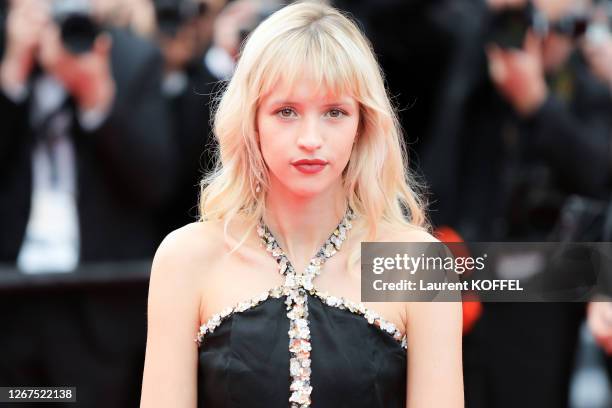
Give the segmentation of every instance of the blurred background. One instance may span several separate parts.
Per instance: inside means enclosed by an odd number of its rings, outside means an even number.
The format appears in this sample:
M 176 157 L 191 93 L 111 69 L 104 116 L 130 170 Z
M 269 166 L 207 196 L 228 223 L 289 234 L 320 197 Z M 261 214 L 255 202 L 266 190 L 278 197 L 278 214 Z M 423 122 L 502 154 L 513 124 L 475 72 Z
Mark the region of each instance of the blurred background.
M 242 40 L 267 16 L 287 3 L 270 0 L 0 0 L 0 386 L 77 386 L 78 407 L 135 407 L 139 404 L 146 336 L 146 301 L 150 260 L 165 234 L 197 218 L 198 183 L 203 173 L 211 169 L 215 146 L 210 127 L 210 100 L 222 81 L 231 78 Z M 431 216 L 437 236 L 446 241 L 610 241 L 612 237 L 612 0 L 343 0 L 329 3 L 353 15 L 370 39 L 381 64 L 409 146 L 410 167 L 427 187 Z M 562 303 L 464 303 L 464 364 L 466 407 L 611 407 L 612 302 Z

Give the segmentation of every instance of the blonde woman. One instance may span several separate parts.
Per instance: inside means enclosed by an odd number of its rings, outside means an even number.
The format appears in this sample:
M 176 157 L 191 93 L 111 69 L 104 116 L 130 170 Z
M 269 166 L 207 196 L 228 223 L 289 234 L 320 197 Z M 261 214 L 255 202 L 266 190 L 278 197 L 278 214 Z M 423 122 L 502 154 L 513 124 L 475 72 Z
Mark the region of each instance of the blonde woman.
M 204 178 L 200 200 L 202 219 L 168 234 L 155 255 L 150 281 L 147 348 L 140 407 L 385 407 L 463 407 L 460 302 L 360 303 L 360 242 L 365 241 L 432 241 L 422 203 L 406 170 L 406 157 L 398 122 L 386 92 L 381 72 L 368 42 L 352 21 L 330 6 L 301 1 L 279 10 L 257 27 L 246 42 L 234 74 L 221 95 L 214 118 L 214 132 L 220 145 L 217 171 Z

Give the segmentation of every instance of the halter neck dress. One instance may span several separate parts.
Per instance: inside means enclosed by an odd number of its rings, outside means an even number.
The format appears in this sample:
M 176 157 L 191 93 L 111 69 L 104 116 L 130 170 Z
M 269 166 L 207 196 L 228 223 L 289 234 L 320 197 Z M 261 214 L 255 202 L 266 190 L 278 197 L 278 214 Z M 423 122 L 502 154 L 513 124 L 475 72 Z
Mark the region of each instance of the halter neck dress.
M 219 312 L 202 325 L 194 340 L 198 343 L 199 358 L 197 384 L 199 408 L 274 408 L 279 407 L 302 408 L 306 407 L 321 408 L 406 408 L 407 350 L 406 336 L 391 322 L 387 321 L 360 302 L 355 302 L 318 290 L 313 283 L 326 259 L 332 256 L 339 250 L 355 216 L 349 206 L 344 216 L 303 273 L 295 270 L 267 226 L 260 221 L 258 232 L 266 249 L 278 261 L 280 274 L 285 275 L 285 283 Z

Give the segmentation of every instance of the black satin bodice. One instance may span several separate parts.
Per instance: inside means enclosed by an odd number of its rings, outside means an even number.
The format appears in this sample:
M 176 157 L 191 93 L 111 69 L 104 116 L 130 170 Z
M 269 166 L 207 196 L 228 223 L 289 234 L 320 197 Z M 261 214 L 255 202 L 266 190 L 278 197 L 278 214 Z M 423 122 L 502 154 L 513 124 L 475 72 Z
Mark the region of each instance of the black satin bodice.
M 383 408 L 406 407 L 406 349 L 388 333 L 371 324 L 362 316 L 351 311 L 330 306 L 317 297 L 308 295 L 308 302 L 311 342 L 311 407 L 316 408 Z M 233 314 L 220 324 L 214 332 L 208 333 L 199 350 L 198 381 L 198 407 L 213 408 L 272 408 L 289 406 L 290 387 L 289 322 L 284 297 L 267 299 L 263 302 L 243 312 Z

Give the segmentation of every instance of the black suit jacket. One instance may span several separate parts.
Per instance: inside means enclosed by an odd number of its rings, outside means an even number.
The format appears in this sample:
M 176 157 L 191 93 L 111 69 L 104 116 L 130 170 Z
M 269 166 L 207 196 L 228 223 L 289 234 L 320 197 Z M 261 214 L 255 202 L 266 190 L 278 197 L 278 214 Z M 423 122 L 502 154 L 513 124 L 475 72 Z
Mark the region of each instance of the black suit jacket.
M 117 260 L 152 256 L 157 245 L 156 225 L 153 213 L 167 199 L 174 180 L 175 147 L 171 139 L 168 109 L 161 95 L 160 84 L 162 61 L 158 49 L 146 41 L 124 31 L 111 30 L 112 40 L 111 62 L 117 93 L 110 113 L 101 126 L 90 132 L 82 128 L 75 116 L 70 134 L 75 147 L 78 194 L 77 202 L 81 241 L 81 262 Z M 0 221 L 3 230 L 0 236 L 0 262 L 14 262 L 24 237 L 30 210 L 32 185 L 31 156 L 34 140 L 28 119 L 30 100 L 15 105 L 4 95 L 0 95 Z
M 162 62 L 160 53 L 153 45 L 126 32 L 113 31 L 112 66 L 117 92 L 111 112 L 101 126 L 91 133 L 81 127 L 74 116 L 70 133 L 75 148 L 81 247 L 81 262 L 120 260 L 151 257 L 157 245 L 157 222 L 153 213 L 168 199 L 175 176 L 175 145 L 171 138 L 168 109 L 161 95 L 160 84 Z M 32 295 L 42 303 L 21 300 L 20 293 L 5 295 L 11 305 L 0 318 L 7 335 L 0 338 L 0 383 L 17 385 L 26 383 L 76 386 L 78 390 L 78 406 L 97 407 L 137 407 L 142 375 L 146 334 L 146 287 L 138 286 L 136 290 L 117 284 L 108 287 L 43 292 Z M 30 100 L 16 105 L 0 94 L 0 262 L 15 262 L 23 239 L 30 210 L 32 187 L 31 154 L 35 138 L 29 122 Z M 40 324 L 31 325 L 23 322 L 35 317 Z M 115 267 L 111 272 L 119 274 L 125 271 Z

